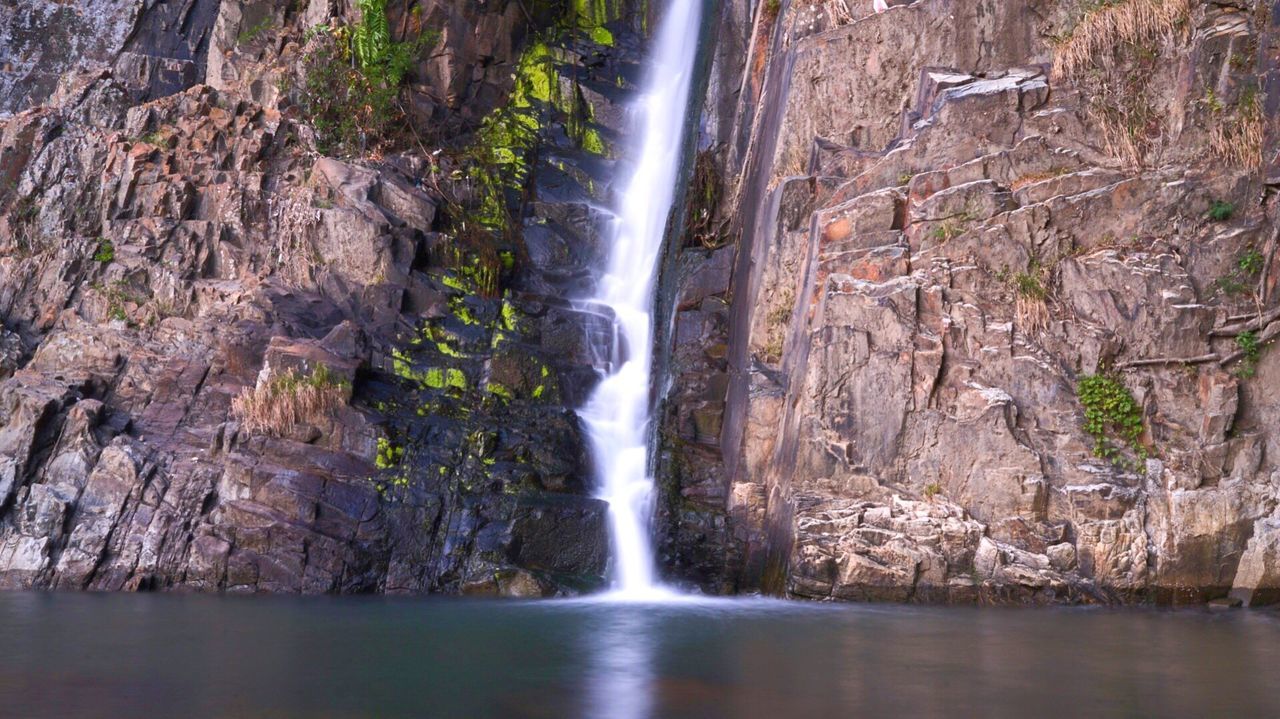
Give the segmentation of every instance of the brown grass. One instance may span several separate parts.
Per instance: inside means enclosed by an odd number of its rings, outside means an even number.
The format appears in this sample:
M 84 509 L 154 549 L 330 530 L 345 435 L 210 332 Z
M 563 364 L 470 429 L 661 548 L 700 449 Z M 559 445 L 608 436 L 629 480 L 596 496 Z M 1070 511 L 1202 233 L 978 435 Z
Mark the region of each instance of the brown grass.
M 301 423 L 317 426 L 332 417 L 337 408 L 345 404 L 349 387 L 347 382 L 334 376 L 325 364 L 319 364 L 310 375 L 302 375 L 291 369 L 283 373 L 273 375 L 265 381 L 260 380 L 254 388 L 246 390 L 232 402 L 232 413 L 249 433 L 282 436 Z
M 1048 327 L 1050 316 L 1046 300 L 1042 298 L 1018 295 L 1015 300 L 1015 317 L 1017 325 L 1029 334 L 1036 334 Z
M 1162 47 L 1172 42 L 1179 32 L 1185 33 L 1190 12 L 1190 0 L 1089 0 L 1083 4 L 1084 15 L 1067 36 L 1059 41 L 1055 54 L 1053 73 L 1056 78 L 1077 84 L 1086 100 L 1088 112 L 1098 124 L 1106 151 L 1134 167 L 1142 166 L 1148 153 L 1162 136 L 1162 115 L 1147 96 L 1151 69 L 1157 62 Z M 1137 63 L 1137 67 L 1126 70 L 1119 65 L 1124 62 Z
M 1210 131 L 1210 146 L 1215 157 L 1240 168 L 1259 168 L 1263 163 L 1264 122 L 1260 108 L 1253 104 L 1243 106 L 1230 116 L 1222 119 L 1213 125 Z
M 1048 327 L 1050 319 L 1048 304 L 1048 292 L 1046 288 L 1046 273 L 1037 267 L 1030 272 L 1021 272 L 1011 278 L 1015 296 L 1015 323 L 1029 334 L 1036 334 Z
M 1121 45 L 1147 46 L 1173 34 L 1190 15 L 1190 0 L 1122 0 L 1113 4 L 1105 4 L 1094 1 L 1094 9 L 1086 13 L 1067 38 L 1061 42 L 1055 55 L 1053 72 L 1058 77 L 1071 78 L 1096 65 L 1099 58 L 1110 57 Z

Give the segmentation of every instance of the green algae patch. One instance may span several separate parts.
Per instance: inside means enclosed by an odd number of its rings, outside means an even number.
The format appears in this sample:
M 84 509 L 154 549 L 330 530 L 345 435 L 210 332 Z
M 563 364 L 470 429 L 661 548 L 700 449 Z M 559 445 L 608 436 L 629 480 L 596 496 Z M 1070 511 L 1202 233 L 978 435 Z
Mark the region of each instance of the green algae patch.
M 514 395 L 511 390 L 504 385 L 498 382 L 489 382 L 485 385 L 485 389 L 490 393 L 505 400 L 510 401 L 514 400 Z
M 465 375 L 460 369 L 450 368 L 445 371 L 445 385 L 463 390 L 467 389 L 468 384 Z
M 611 47 L 616 43 L 613 34 L 604 26 L 616 18 L 610 14 L 606 0 L 574 0 L 574 11 L 577 28 L 583 32 L 594 42 L 600 45 Z
M 394 444 L 386 438 L 379 437 L 377 441 L 377 451 L 375 463 L 378 469 L 383 470 L 390 469 L 400 465 L 404 456 L 404 447 Z

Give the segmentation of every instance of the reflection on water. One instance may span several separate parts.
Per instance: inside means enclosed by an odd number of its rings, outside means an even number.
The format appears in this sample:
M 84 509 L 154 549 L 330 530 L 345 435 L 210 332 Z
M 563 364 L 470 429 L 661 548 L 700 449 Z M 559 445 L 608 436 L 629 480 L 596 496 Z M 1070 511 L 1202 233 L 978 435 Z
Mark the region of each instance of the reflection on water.
M 656 617 L 650 613 L 639 612 L 620 604 L 621 611 L 610 613 L 596 613 L 584 634 L 587 641 L 587 683 L 583 694 L 588 699 L 582 715 L 595 719 L 644 719 L 652 715 L 653 669 L 658 631 L 654 624 Z
M 433 600 L 231 598 L 122 595 L 0 594 L 0 717 L 601 717 L 612 719 L 707 717 L 983 716 L 1198 717 L 1280 716 L 1280 617 L 1276 614 L 1085 610 L 995 610 L 799 604 L 745 600 L 691 601 L 658 604 L 575 601 L 521 603 Z

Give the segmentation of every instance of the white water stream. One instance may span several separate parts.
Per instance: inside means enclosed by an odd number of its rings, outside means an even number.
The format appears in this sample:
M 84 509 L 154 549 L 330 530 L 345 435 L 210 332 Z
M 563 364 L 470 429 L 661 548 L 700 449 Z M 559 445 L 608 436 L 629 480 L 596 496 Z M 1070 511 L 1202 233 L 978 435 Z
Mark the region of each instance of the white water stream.
M 700 0 L 671 0 L 653 46 L 643 96 L 637 106 L 636 141 L 626 149 L 635 166 L 615 209 L 610 258 L 592 302 L 611 307 L 616 315 L 614 353 L 609 371 L 580 412 L 590 438 L 598 476 L 598 497 L 609 502 L 615 597 L 626 599 L 654 599 L 667 593 L 655 579 L 655 561 L 650 534 L 655 484 L 648 470 L 654 295 L 658 262 L 682 164 L 684 131 L 700 28 Z

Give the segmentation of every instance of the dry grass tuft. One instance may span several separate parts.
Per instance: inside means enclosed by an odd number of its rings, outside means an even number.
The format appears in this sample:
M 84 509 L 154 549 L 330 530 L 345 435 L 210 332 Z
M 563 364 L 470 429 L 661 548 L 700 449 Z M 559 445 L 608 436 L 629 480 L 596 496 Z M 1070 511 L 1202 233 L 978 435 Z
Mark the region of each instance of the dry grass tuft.
M 1015 300 L 1015 318 L 1018 326 L 1022 328 L 1027 334 L 1036 334 L 1048 327 L 1050 318 L 1046 298 L 1026 297 L 1019 294 Z
M 1048 327 L 1050 319 L 1048 304 L 1048 292 L 1042 278 L 1045 273 L 1037 268 L 1030 272 L 1021 272 L 1011 278 L 1015 296 L 1015 323 L 1029 334 L 1036 334 Z
M 338 407 L 345 404 L 349 388 L 348 383 L 335 375 L 321 362 L 310 375 L 301 375 L 292 369 L 259 382 L 254 388 L 248 389 L 232 401 L 232 413 L 250 433 L 283 436 L 299 424 L 319 425 L 334 414 Z
M 1054 75 L 1064 78 L 1072 78 L 1096 64 L 1101 57 L 1108 57 L 1118 48 L 1125 45 L 1144 47 L 1174 33 L 1188 17 L 1190 12 L 1190 0 L 1094 0 L 1091 7 L 1066 39 L 1061 42 L 1055 54 Z
M 1189 26 L 1190 0 L 1087 0 L 1082 6 L 1083 15 L 1075 27 L 1057 43 L 1053 72 L 1056 78 L 1076 84 L 1081 92 L 1088 112 L 1098 125 L 1105 148 L 1113 156 L 1134 167 L 1141 167 L 1163 135 L 1163 114 L 1149 96 L 1151 74 L 1158 66 L 1162 48 L 1172 43 Z
M 1243 98 L 1238 108 L 1229 116 L 1214 124 L 1210 131 L 1210 146 L 1215 157 L 1240 168 L 1259 168 L 1263 165 L 1264 124 L 1260 101 L 1254 93 Z

